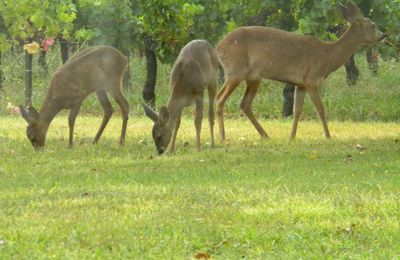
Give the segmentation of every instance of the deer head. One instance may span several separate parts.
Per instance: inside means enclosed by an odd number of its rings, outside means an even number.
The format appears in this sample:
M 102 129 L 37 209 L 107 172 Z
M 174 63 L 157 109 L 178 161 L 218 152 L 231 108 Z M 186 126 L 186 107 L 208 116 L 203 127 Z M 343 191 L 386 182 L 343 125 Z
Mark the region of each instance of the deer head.
M 368 18 L 364 17 L 360 9 L 351 1 L 345 6 L 339 2 L 338 9 L 342 17 L 352 25 L 355 29 L 356 33 L 364 44 L 369 44 L 378 42 L 384 39 L 385 35 L 380 31 L 376 27 L 375 23 Z
M 155 145 L 158 152 L 160 154 L 164 153 L 168 146 L 171 140 L 173 129 L 169 124 L 169 112 L 166 106 L 161 107 L 159 115 L 151 108 L 145 104 L 143 104 L 144 109 L 145 113 L 154 123 L 152 130 L 152 134 Z
M 35 149 L 43 148 L 45 144 L 46 130 L 46 128 L 40 126 L 39 115 L 39 114 L 35 108 L 31 106 L 26 107 L 20 106 L 20 109 L 22 117 L 27 121 L 28 125 L 26 131 L 27 136 L 31 143 Z

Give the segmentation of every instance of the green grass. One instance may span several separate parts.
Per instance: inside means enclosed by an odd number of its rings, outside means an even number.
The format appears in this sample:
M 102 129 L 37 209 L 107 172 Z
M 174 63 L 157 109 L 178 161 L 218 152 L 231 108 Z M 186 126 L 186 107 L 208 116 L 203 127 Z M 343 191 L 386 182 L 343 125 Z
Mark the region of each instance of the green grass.
M 195 152 L 193 118 L 184 118 L 177 142 L 176 155 L 156 156 L 150 134 L 151 122 L 144 118 L 131 115 L 126 147 L 118 147 L 121 118 L 114 116 L 97 146 L 90 143 L 101 121 L 100 117 L 78 117 L 74 149 L 67 149 L 68 126 L 66 116 L 58 116 L 50 127 L 46 150 L 35 153 L 25 135 L 25 122 L 19 117 L 0 117 L 0 241 L 0 259 L 86 259 L 90 258 L 165 259 L 190 259 L 200 252 L 206 252 L 215 259 L 266 259 L 270 258 L 287 259 L 361 258 L 388 259 L 400 258 L 400 140 L 399 123 L 330 121 L 332 140 L 324 139 L 320 122 L 307 120 L 300 122 L 297 139 L 289 143 L 290 120 L 261 120 L 271 138 L 267 140 L 260 140 L 248 120 L 237 116 L 227 120 L 227 143 L 218 142 L 216 149 L 206 148 L 209 138 L 207 122 L 203 122 L 203 151 Z
M 364 56 L 357 56 L 357 63 L 361 72 L 357 87 L 349 87 L 345 84 L 343 68 L 332 74 L 323 85 L 321 91 L 333 140 L 324 140 L 321 124 L 317 121 L 312 105 L 306 101 L 296 140 L 289 142 L 291 119 L 281 119 L 281 84 L 265 81 L 253 105 L 255 113 L 271 138 L 262 141 L 249 121 L 240 115 L 239 106 L 244 90 L 243 86 L 238 87 L 226 104 L 226 128 L 228 140 L 224 143 L 218 142 L 215 149 L 208 149 L 209 137 L 207 119 L 203 121 L 202 141 L 204 150 L 196 152 L 192 109 L 186 111 L 178 137 L 176 155 L 157 156 L 150 133 L 151 121 L 143 117 L 140 93 L 145 80 L 145 61 L 135 56 L 131 59 L 133 90 L 125 93 L 131 108 L 126 147 L 118 147 L 121 120 L 117 112 L 106 129 L 98 145 L 90 145 L 101 121 L 101 109 L 95 97 L 91 95 L 84 103 L 76 125 L 74 149 L 68 149 L 68 128 L 66 113 L 61 113 L 50 126 L 46 149 L 35 153 L 25 135 L 25 123 L 22 118 L 10 115 L 13 107 L 24 102 L 23 77 L 23 56 L 13 53 L 3 56 L 2 66 L 6 79 L 0 96 L 0 259 L 46 259 L 50 258 L 85 259 L 90 258 L 189 259 L 204 251 L 216 259 L 288 259 L 355 258 L 400 259 L 400 125 L 400 63 L 393 61 L 380 61 L 379 76 L 372 76 L 366 68 Z M 34 56 L 34 106 L 41 107 L 52 74 L 60 64 L 58 49 L 54 49 L 48 57 L 49 74 L 41 73 Z M 157 83 L 157 108 L 168 100 L 170 65 L 160 65 Z

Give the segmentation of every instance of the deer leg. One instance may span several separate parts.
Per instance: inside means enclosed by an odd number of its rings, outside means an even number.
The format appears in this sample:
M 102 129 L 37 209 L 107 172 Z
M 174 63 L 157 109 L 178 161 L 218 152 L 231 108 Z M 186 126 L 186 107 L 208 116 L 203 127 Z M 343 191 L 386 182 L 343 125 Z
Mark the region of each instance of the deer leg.
M 121 134 L 120 139 L 120 145 L 124 145 L 125 143 L 125 139 L 126 133 L 127 123 L 129 116 L 129 105 L 119 89 L 117 90 L 119 91 L 113 91 L 112 94 L 115 100 L 118 104 L 120 107 L 123 121 L 122 126 Z
M 101 136 L 108 122 L 112 115 L 113 111 L 112 105 L 111 104 L 108 98 L 107 93 L 107 92 L 103 90 L 100 90 L 96 91 L 96 94 L 102 107 L 103 107 L 104 113 L 103 119 L 100 127 L 93 141 L 93 144 L 97 144 L 99 139 Z
M 246 83 L 246 91 L 240 105 L 242 110 L 254 126 L 262 138 L 267 138 L 268 136 L 267 134 L 257 120 L 254 115 L 251 108 L 252 103 L 256 95 L 261 82 L 261 80 L 247 80 Z
M 214 112 L 215 100 L 215 96 L 216 94 L 217 82 L 213 83 L 208 87 L 209 103 L 209 109 L 208 114 L 210 129 L 211 148 L 215 146 L 214 135 L 214 124 L 215 116 Z
M 200 151 L 201 147 L 201 142 L 200 138 L 201 132 L 201 128 L 203 116 L 203 98 L 198 98 L 200 99 L 196 99 L 195 119 L 196 136 L 196 142 L 197 150 Z
M 302 87 L 296 86 L 294 94 L 294 116 L 293 123 L 292 127 L 291 134 L 290 138 L 293 139 L 295 138 L 297 130 L 297 128 L 301 113 L 303 108 L 304 100 L 306 93 L 306 89 Z
M 176 120 L 173 132 L 172 139 L 171 139 L 169 151 L 171 152 L 175 152 L 175 147 L 176 139 L 179 127 L 180 127 L 181 119 L 181 113 L 180 111 Z
M 224 125 L 223 110 L 224 104 L 228 98 L 234 90 L 239 84 L 242 80 L 243 79 L 233 78 L 227 78 L 224 84 L 217 97 L 216 107 L 217 117 L 218 115 L 219 128 L 220 138 L 221 140 L 225 140 L 225 130 Z
M 68 120 L 69 126 L 69 147 L 72 148 L 73 146 L 73 137 L 75 121 L 78 113 L 79 113 L 82 102 L 80 102 L 71 108 Z
M 329 139 L 331 137 L 330 134 L 327 124 L 325 114 L 324 108 L 322 103 L 320 95 L 319 90 L 318 88 L 314 88 L 310 90 L 309 89 L 308 93 L 316 109 L 318 115 L 322 123 L 324 131 L 325 137 Z

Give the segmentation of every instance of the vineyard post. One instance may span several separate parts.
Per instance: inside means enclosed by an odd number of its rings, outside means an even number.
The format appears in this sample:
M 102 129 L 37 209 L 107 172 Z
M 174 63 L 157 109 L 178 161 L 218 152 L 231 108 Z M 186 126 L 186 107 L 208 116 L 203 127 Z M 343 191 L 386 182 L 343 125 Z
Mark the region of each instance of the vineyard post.
M 25 49 L 25 104 L 28 105 L 32 100 L 32 54 L 29 54 Z
M 63 64 L 66 63 L 69 58 L 68 41 L 64 39 L 61 36 L 59 39 L 61 54 L 61 56 Z
M 2 53 L 0 50 L 0 90 L 2 89 L 3 85 L 4 78 L 3 76 L 2 65 L 1 67 L 2 63 Z
M 155 41 L 149 37 L 148 36 L 145 40 L 145 48 L 146 66 L 146 70 L 147 72 L 145 86 L 143 87 L 142 96 L 145 102 L 153 108 L 155 107 L 155 89 L 157 74 L 157 59 L 155 51 Z

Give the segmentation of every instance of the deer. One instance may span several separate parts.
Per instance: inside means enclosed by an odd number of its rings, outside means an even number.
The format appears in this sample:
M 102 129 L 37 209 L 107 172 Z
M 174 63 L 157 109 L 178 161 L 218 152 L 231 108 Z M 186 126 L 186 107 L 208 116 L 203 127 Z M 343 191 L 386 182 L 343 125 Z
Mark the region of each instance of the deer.
M 322 123 L 325 136 L 328 140 L 331 136 L 328 127 L 319 91 L 320 85 L 329 74 L 335 71 L 345 63 L 357 50 L 362 45 L 377 43 L 383 40 L 385 36 L 370 19 L 364 17 L 361 11 L 352 1 L 345 5 L 338 3 L 338 10 L 341 15 L 350 25 L 343 35 L 333 42 L 322 41 L 313 37 L 289 32 L 269 27 L 257 26 L 251 26 L 239 27 L 228 34 L 218 43 L 216 48 L 219 59 L 225 72 L 225 81 L 217 96 L 216 109 L 218 118 L 220 139 L 225 140 L 224 116 L 223 112 L 224 104 L 233 91 L 242 81 L 246 81 L 246 89 L 240 105 L 241 109 L 257 130 L 261 138 L 268 138 L 267 134 L 255 117 L 251 107 L 260 85 L 261 79 L 268 79 L 296 85 L 294 101 L 294 114 L 290 140 L 295 138 L 299 119 L 301 114 L 306 93 L 308 94 Z
M 83 101 L 89 94 L 95 92 L 104 112 L 102 123 L 93 141 L 94 145 L 98 142 L 106 126 L 114 111 L 108 97 L 108 93 L 113 97 L 120 107 L 122 116 L 122 128 L 119 143 L 124 146 L 129 109 L 129 105 L 122 93 L 122 79 L 128 65 L 128 60 L 121 52 L 110 46 L 97 46 L 84 49 L 78 52 L 74 55 L 54 73 L 46 96 L 39 112 L 32 106 L 25 107 L 20 105 L 21 116 L 27 121 L 28 125 L 26 131 L 27 136 L 33 146 L 36 150 L 44 147 L 47 133 L 50 124 L 57 114 L 64 109 L 70 110 L 68 119 L 69 129 L 69 147 L 73 147 L 73 138 L 75 121 Z
M 209 102 L 208 115 L 210 129 L 211 147 L 214 147 L 214 110 L 219 64 L 216 52 L 212 45 L 207 40 L 193 40 L 183 47 L 174 64 L 170 76 L 170 97 L 167 105 L 160 108 L 159 114 L 146 104 L 143 104 L 145 114 L 154 122 L 152 130 L 152 136 L 157 150 L 160 155 L 164 153 L 168 147 L 171 153 L 175 152 L 175 144 L 178 131 L 181 121 L 182 110 L 193 103 L 195 104 L 195 114 L 196 144 L 198 152 L 201 148 L 200 136 L 203 116 L 203 102 L 204 90 L 207 89 Z

